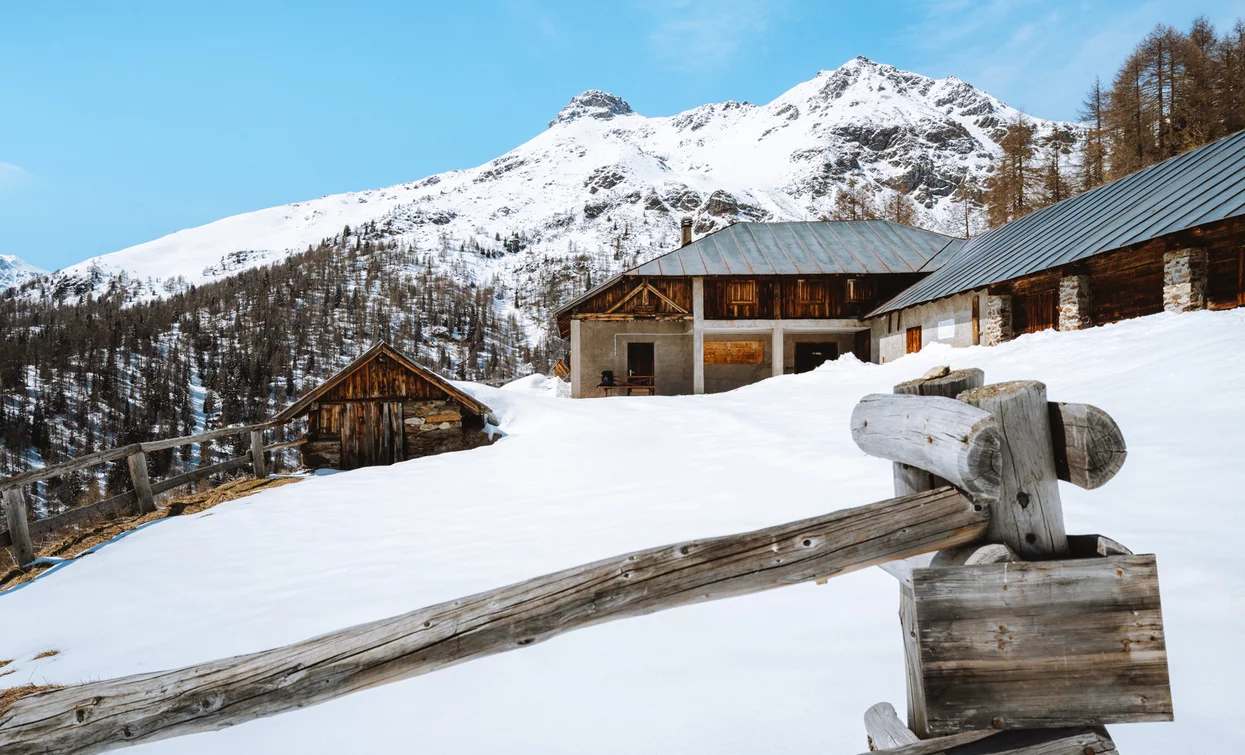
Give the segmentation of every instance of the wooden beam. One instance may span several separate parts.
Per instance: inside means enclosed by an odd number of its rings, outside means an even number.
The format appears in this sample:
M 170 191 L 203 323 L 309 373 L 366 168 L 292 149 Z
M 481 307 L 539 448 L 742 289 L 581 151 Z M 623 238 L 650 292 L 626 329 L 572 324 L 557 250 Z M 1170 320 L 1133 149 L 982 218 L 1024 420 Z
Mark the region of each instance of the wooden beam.
M 147 453 L 194 444 L 201 443 L 225 437 L 245 434 L 261 427 L 257 425 L 241 425 L 213 430 L 193 435 L 155 441 L 145 442 L 140 444 L 142 450 Z
M 900 721 L 893 705 L 887 702 L 882 702 L 870 707 L 863 716 L 870 751 L 888 750 L 919 742 L 919 738 Z
M 1100 727 L 1084 727 L 1002 732 L 978 731 L 925 740 L 887 751 L 887 755 L 1099 755 L 1118 752 L 1106 730 Z
M 65 474 L 99 464 L 117 460 L 127 457 L 141 449 L 140 444 L 130 444 L 117 448 L 100 451 L 71 460 L 28 471 L 0 482 L 0 489 L 23 486 L 29 483 L 40 481 Z
M 286 448 L 290 448 L 300 446 L 306 444 L 309 440 L 306 436 L 292 440 L 270 444 L 262 447 L 265 452 L 269 452 Z
M 127 460 L 133 487 L 136 497 L 140 514 L 151 513 L 157 510 L 154 502 L 153 493 L 149 477 L 145 452 L 140 450 L 130 456 Z
M 1001 436 L 997 422 L 988 412 L 949 398 L 905 395 L 872 394 L 863 398 L 853 411 L 851 422 L 852 437 L 860 448 L 868 454 L 907 464 L 932 473 L 969 493 L 983 504 L 997 500 L 1000 490 L 1000 455 Z
M 1050 402 L 1048 406 L 1057 477 L 1085 489 L 1096 489 L 1112 479 L 1122 466 L 1128 454 L 1121 429 L 1107 413 L 1091 405 L 1085 404 Z
M 330 700 L 356 691 L 427 673 L 464 661 L 528 646 L 574 629 L 706 601 L 748 594 L 848 572 L 894 559 L 971 542 L 985 533 L 989 516 L 962 493 L 949 487 L 750 532 L 653 548 L 578 566 L 531 580 L 321 636 L 289 646 L 185 668 L 79 685 L 18 699 L 0 714 L 0 751 L 8 755 L 79 755 L 186 734 L 214 730 Z
M 6 517 L 13 558 L 14 562 L 20 567 L 30 563 L 34 560 L 34 551 L 27 520 L 27 509 L 24 493 L 21 488 L 11 488 L 3 492 L 3 498 L 6 510 Z
M 1005 544 L 1024 560 L 1036 560 L 1067 557 L 1068 549 L 1056 474 L 1055 459 L 1045 385 L 1036 381 L 1014 381 L 985 386 L 960 394 L 961 401 L 993 415 L 1002 436 L 1001 456 L 995 469 L 1001 469 L 1001 484 L 991 520 L 988 541 Z
M 152 492 L 157 495 L 167 491 L 208 477 L 214 474 L 221 473 L 246 466 L 252 462 L 251 456 L 241 456 L 211 465 L 200 467 L 156 483 L 152 485 Z

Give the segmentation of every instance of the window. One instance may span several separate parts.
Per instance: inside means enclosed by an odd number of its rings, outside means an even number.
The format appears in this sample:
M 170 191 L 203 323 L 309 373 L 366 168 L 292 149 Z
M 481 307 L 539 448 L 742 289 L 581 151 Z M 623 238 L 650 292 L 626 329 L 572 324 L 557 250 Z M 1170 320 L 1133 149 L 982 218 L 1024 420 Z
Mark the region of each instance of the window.
M 816 280 L 808 281 L 800 279 L 796 283 L 796 295 L 797 303 L 802 304 L 823 304 L 826 298 L 824 282 Z
M 755 304 L 757 300 L 756 285 L 756 280 L 739 280 L 730 282 L 728 288 L 728 300 L 730 305 L 748 305 Z
M 918 326 L 908 328 L 905 332 L 906 334 L 906 349 L 905 353 L 915 353 L 920 351 L 922 347 L 922 328 Z
M 868 287 L 865 281 L 855 278 L 848 278 L 845 283 L 845 290 L 846 300 L 851 303 L 857 303 L 865 300 L 867 296 L 866 290 Z

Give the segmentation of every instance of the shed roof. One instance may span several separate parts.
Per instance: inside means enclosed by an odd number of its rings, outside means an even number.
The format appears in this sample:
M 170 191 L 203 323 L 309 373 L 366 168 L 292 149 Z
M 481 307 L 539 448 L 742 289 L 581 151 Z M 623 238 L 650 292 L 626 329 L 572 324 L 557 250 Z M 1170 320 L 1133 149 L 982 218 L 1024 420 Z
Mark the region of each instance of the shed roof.
M 856 221 L 780 222 L 768 223 L 746 222 L 730 225 L 627 271 L 627 275 L 650 276 L 777 275 L 864 274 L 907 273 L 920 271 L 958 239 L 886 220 Z
M 434 372 L 420 366 L 386 342 L 382 341 L 376 343 L 348 365 L 305 394 L 292 404 L 273 417 L 269 422 L 285 422 L 298 416 L 308 409 L 311 404 L 345 379 L 348 375 L 377 357 L 383 354 L 391 358 L 398 364 L 415 373 L 473 411 L 482 416 L 488 414 L 491 410 L 488 406 L 456 387 Z
M 1019 277 L 1223 219 L 1245 215 L 1245 130 L 1043 209 L 969 240 L 946 264 L 871 313 L 870 317 Z

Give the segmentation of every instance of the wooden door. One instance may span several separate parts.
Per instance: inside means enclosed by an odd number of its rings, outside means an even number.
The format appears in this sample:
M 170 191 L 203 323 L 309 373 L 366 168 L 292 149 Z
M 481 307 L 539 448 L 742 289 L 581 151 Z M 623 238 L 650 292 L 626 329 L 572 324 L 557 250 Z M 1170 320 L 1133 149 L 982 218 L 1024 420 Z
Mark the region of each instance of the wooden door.
M 402 406 L 400 402 L 351 402 L 345 404 L 341 422 L 342 468 L 347 470 L 370 466 L 391 464 L 404 458 L 402 427 Z
M 1026 316 L 1027 320 L 1024 332 L 1033 333 L 1055 328 L 1057 323 L 1056 312 L 1056 294 L 1053 290 L 1035 294 L 1031 294 L 1026 297 Z
M 651 378 L 655 376 L 654 342 L 632 342 L 627 344 L 627 355 L 628 377 L 644 377 Z
M 906 349 L 905 353 L 915 353 L 920 351 L 922 347 L 922 330 L 921 326 L 907 328 L 905 333 L 906 337 Z

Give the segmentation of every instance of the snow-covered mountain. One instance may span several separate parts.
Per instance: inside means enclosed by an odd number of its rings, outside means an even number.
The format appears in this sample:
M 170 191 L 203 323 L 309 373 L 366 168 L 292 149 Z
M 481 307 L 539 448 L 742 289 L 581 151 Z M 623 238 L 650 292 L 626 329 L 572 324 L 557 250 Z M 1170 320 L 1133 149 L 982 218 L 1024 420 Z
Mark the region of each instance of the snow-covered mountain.
M 385 188 L 330 196 L 234 216 L 79 263 L 55 274 L 60 291 L 73 295 L 115 284 L 121 275 L 136 296 L 156 296 L 284 258 L 352 227 L 370 223 L 420 249 L 462 254 L 468 274 L 492 281 L 495 275 L 521 292 L 537 292 L 552 260 L 577 259 L 576 274 L 597 279 L 676 244 L 679 218 L 692 214 L 697 236 L 737 220 L 790 220 L 829 215 L 836 195 L 853 179 L 875 194 L 880 203 L 898 191 L 914 200 L 924 225 L 962 233 L 963 221 L 949 197 L 965 177 L 983 181 L 1006 123 L 1021 113 L 957 78 L 934 79 L 857 57 L 835 70 L 824 71 L 765 105 L 734 102 L 708 104 L 670 117 L 643 117 L 616 95 L 594 90 L 575 96 L 539 136 L 486 164 Z M 1032 118 L 1040 138 L 1056 129 L 1076 130 L 1074 125 Z
M 37 267 L 13 255 L 6 255 L 0 254 L 0 291 L 12 286 L 16 286 L 30 279 L 48 273 L 44 269 Z

